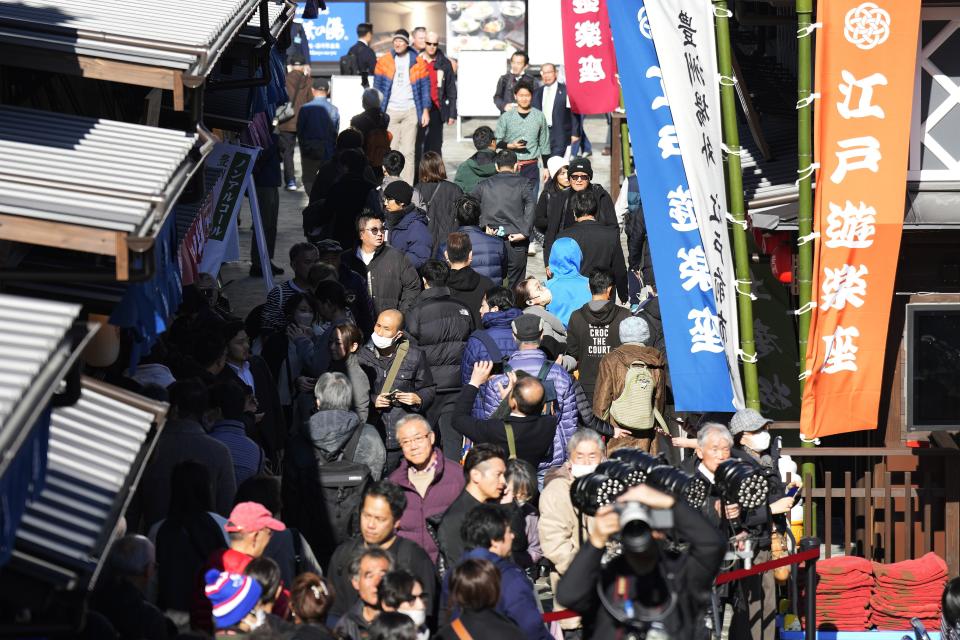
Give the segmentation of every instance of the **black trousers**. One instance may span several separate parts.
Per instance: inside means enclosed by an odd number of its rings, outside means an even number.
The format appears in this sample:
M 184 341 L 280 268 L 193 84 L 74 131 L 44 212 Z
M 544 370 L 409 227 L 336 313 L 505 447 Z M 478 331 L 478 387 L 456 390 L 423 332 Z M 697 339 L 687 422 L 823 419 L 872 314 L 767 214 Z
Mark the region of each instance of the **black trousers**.
M 294 160 L 294 153 L 297 143 L 296 133 L 292 132 L 279 131 L 279 149 L 281 154 L 283 166 L 283 177 L 285 184 L 296 179 Z
M 506 242 L 507 257 L 507 272 L 508 286 L 512 291 L 516 284 L 526 277 L 527 255 L 529 243 L 529 238 L 517 243 Z
M 429 113 L 429 125 L 425 128 L 420 126 L 418 121 L 415 151 L 414 184 L 420 181 L 419 172 L 419 167 L 424 153 L 428 151 L 434 151 L 442 154 L 443 130 L 444 123 L 441 119 L 441 115 L 440 111 L 436 106 L 432 106 Z
M 267 252 L 270 258 L 274 257 L 279 211 L 279 187 L 257 187 L 256 192 L 267 248 Z M 260 267 L 260 256 L 255 232 L 251 246 L 251 262 L 254 267 Z
M 433 402 L 427 412 L 427 418 L 434 431 L 439 437 L 441 448 L 445 457 L 452 460 L 459 460 L 462 444 L 462 436 L 452 428 L 452 414 L 459 391 L 451 392 L 437 393 Z

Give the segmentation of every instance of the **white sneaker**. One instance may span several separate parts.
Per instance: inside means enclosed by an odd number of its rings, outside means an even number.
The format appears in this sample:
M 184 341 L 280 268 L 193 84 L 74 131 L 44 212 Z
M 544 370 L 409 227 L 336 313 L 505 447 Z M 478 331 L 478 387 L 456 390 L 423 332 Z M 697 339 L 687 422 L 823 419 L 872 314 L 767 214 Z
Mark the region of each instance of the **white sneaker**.
M 536 255 L 540 250 L 540 246 L 534 242 L 530 242 L 528 246 L 528 250 L 527 255 L 532 257 Z

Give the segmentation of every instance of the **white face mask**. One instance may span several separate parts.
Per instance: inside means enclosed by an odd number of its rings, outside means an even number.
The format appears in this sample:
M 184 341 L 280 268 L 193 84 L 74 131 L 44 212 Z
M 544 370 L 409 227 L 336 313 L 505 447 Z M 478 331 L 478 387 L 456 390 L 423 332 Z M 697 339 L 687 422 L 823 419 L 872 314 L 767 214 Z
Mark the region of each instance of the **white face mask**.
M 418 628 L 422 627 L 426 621 L 426 610 L 415 609 L 413 610 L 405 610 L 401 612 L 410 618 Z
M 294 315 L 294 319 L 297 324 L 303 327 L 311 327 L 313 324 L 313 312 L 299 312 Z
M 748 446 L 756 452 L 761 452 L 769 449 L 771 442 L 771 436 L 769 432 L 765 431 L 753 433 L 749 436 Z
M 254 621 L 248 623 L 251 631 L 258 629 L 266 624 L 266 612 L 260 609 L 257 609 L 251 613 L 256 617 Z
M 573 477 L 578 478 L 587 475 L 595 471 L 597 464 L 571 464 L 571 470 Z
M 376 333 L 371 334 L 371 340 L 376 347 L 380 349 L 384 349 L 389 348 L 393 344 L 396 339 L 396 335 L 392 338 L 383 337 Z

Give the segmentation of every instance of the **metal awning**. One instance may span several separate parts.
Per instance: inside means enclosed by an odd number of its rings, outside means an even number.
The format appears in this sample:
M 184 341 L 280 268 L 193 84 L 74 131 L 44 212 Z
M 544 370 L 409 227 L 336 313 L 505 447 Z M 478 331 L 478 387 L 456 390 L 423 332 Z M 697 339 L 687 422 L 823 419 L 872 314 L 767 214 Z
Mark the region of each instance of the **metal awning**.
M 259 0 L 153 0 L 149 2 L 131 2 L 127 0 L 76 0 L 69 2 L 54 0 L 0 0 L 0 57 L 9 65 L 173 90 L 178 110 L 183 107 L 183 88 L 200 86 L 225 47 L 250 20 Z
M 197 146 L 197 134 L 100 119 L 79 117 L 0 105 L 0 239 L 116 257 L 116 279 L 127 280 L 131 252 L 140 253 L 152 248 L 153 238 L 211 145 Z
M 13 555 L 7 567 L 63 589 L 89 589 L 95 584 L 119 520 L 125 511 L 165 420 L 168 406 L 84 376 L 80 398 L 73 406 L 52 411 L 46 484 L 38 499 L 29 505 L 17 531 Z
M 77 358 L 82 347 L 93 334 L 94 328 L 78 322 L 81 305 L 32 299 L 0 293 L 0 477 L 15 457 L 64 377 Z

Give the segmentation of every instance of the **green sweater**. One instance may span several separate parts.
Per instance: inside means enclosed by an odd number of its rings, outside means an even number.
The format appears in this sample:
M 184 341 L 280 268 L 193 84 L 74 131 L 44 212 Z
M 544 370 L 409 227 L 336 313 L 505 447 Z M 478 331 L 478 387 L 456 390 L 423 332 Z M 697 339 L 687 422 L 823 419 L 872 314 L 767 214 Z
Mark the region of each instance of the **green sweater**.
M 499 117 L 495 132 L 495 137 L 499 148 L 505 148 L 505 144 L 526 140 L 526 150 L 516 150 L 520 161 L 542 158 L 544 168 L 550 155 L 549 134 L 546 118 L 540 110 L 533 108 L 523 117 L 516 108 L 505 112 Z

